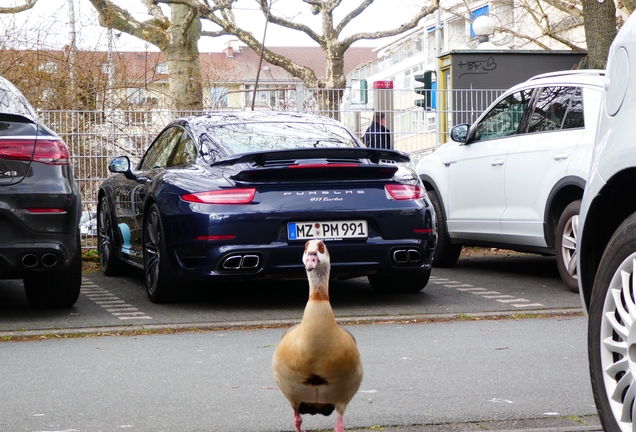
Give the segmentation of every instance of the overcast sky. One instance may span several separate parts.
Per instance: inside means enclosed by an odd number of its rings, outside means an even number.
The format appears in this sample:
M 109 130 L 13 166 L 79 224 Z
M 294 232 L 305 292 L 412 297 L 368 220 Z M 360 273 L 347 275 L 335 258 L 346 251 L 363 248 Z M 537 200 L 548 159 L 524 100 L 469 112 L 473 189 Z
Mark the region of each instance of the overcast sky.
M 24 47 L 33 48 L 33 41 L 39 40 L 41 46 L 48 49 L 58 49 L 68 44 L 70 31 L 69 0 L 40 0 L 32 10 L 15 15 L 0 15 L 0 35 L 17 35 L 18 40 L 25 42 Z M 423 4 L 425 0 L 376 0 L 371 6 L 349 24 L 347 34 L 391 29 L 409 21 L 414 14 Z M 107 32 L 99 26 L 96 13 L 88 0 L 73 0 L 75 9 L 77 42 L 78 48 L 89 50 L 96 49 L 107 50 Z M 320 19 L 311 14 L 307 5 L 300 0 L 274 0 L 273 7 L 276 14 L 308 25 L 320 34 Z M 244 28 L 250 30 L 258 39 L 263 36 L 263 17 L 254 0 L 240 0 L 237 5 L 241 8 L 237 15 L 237 23 Z M 266 44 L 272 46 L 308 46 L 316 44 L 301 32 L 288 30 L 269 24 Z M 115 50 L 157 50 L 154 46 L 147 44 L 137 39 L 124 34 L 115 40 Z M 144 7 L 139 0 L 116 0 L 117 5 L 128 8 L 140 21 L 149 18 Z M 199 43 L 199 49 L 203 52 L 221 51 L 229 37 L 215 38 L 204 37 Z M 337 22 L 347 13 L 358 5 L 361 0 L 344 0 L 336 11 L 341 11 L 335 18 Z M 389 43 L 388 39 L 360 42 L 357 46 L 370 46 L 377 47 Z M 0 0 L 1 6 L 10 6 L 24 3 L 24 0 Z

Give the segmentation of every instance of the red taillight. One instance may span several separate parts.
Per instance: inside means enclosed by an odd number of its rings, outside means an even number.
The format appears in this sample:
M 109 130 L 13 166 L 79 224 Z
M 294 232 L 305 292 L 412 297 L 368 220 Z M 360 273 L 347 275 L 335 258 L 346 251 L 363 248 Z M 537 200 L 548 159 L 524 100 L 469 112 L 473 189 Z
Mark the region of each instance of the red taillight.
M 70 161 L 68 149 L 65 143 L 60 140 L 41 139 L 37 140 L 29 139 L 11 139 L 9 140 L 0 140 L 0 159 L 24 161 L 32 161 L 39 162 L 50 165 L 69 165 Z
M 354 167 L 357 167 L 361 164 L 351 163 L 336 163 L 328 164 L 324 163 L 322 164 L 316 163 L 311 164 L 299 164 L 289 165 L 288 168 L 330 168 Z
M 433 229 L 431 228 L 424 228 L 420 229 L 415 229 L 413 230 L 415 234 L 429 234 L 433 233 Z
M 192 193 L 193 194 L 185 194 L 181 196 L 181 199 L 188 202 L 210 204 L 246 204 L 251 202 L 255 196 L 256 190 L 255 188 L 243 188 L 241 189 L 234 189 L 213 191 Z
M 42 140 L 38 139 L 36 143 L 35 152 L 33 156 L 33 161 L 51 165 L 69 165 L 70 161 L 68 149 L 65 143 L 60 140 Z
M 32 213 L 44 213 L 55 214 L 66 213 L 66 209 L 54 208 L 29 208 L 28 207 L 27 212 Z
M 234 239 L 237 235 L 211 235 L 207 236 L 199 236 L 195 238 L 195 240 L 200 241 L 211 241 L 226 240 L 230 240 Z
M 410 200 L 421 199 L 426 196 L 426 191 L 423 187 L 410 185 L 390 184 L 385 185 L 385 189 L 392 198 L 396 200 Z

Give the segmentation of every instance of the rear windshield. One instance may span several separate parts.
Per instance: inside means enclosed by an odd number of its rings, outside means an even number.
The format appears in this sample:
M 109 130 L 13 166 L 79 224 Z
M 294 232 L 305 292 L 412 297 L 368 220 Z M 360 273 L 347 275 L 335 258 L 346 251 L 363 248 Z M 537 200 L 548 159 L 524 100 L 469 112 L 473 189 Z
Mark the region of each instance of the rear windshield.
M 267 122 L 269 123 L 242 123 L 210 127 L 208 131 L 214 140 L 224 146 L 233 154 L 238 154 L 262 151 L 286 149 L 332 147 L 360 147 L 358 143 L 347 129 L 335 125 L 319 123 Z
M 0 82 L 0 113 L 4 113 L 21 115 L 33 120 L 39 118 L 27 100 L 19 90 L 15 86 L 5 79 L 1 77 Z

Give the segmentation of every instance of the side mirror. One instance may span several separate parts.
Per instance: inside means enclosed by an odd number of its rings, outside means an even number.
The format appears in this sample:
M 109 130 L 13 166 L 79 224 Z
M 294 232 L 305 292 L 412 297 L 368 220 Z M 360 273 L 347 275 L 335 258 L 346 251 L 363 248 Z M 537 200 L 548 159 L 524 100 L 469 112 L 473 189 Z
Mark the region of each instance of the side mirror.
M 126 156 L 120 156 L 113 159 L 109 164 L 108 168 L 110 172 L 117 173 L 126 173 L 131 171 L 131 166 L 129 158 Z
M 451 129 L 450 133 L 450 137 L 453 141 L 461 143 L 466 143 L 468 138 L 469 124 L 461 124 L 456 126 Z

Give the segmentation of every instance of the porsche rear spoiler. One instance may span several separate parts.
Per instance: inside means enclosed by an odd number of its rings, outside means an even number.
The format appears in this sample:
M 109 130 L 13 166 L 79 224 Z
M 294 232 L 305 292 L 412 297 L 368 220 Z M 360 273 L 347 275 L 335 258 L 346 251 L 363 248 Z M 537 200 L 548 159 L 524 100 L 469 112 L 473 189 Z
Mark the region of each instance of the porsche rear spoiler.
M 345 147 L 323 147 L 321 148 L 293 149 L 254 152 L 235 155 L 212 163 L 211 166 L 225 166 L 246 163 L 254 163 L 258 166 L 264 166 L 269 162 L 289 160 L 318 159 L 367 159 L 376 164 L 383 160 L 397 162 L 410 162 L 410 156 L 395 150 L 380 149 L 360 147 L 359 148 Z

